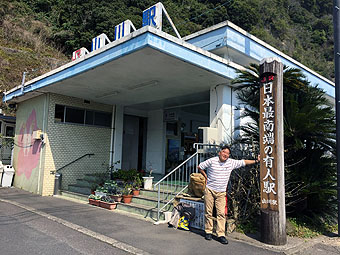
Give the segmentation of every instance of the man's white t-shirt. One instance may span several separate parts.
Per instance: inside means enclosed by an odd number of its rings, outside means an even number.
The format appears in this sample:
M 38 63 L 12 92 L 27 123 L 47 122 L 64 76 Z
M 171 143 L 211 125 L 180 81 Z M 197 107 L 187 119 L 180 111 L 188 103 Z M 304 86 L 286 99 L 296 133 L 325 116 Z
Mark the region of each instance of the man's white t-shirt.
M 206 187 L 214 191 L 221 192 L 225 192 L 227 187 L 231 172 L 235 169 L 245 166 L 245 161 L 243 160 L 236 160 L 228 158 L 224 163 L 220 161 L 218 156 L 211 158 L 199 164 L 199 167 L 204 170 L 206 170 L 207 176 L 207 183 Z

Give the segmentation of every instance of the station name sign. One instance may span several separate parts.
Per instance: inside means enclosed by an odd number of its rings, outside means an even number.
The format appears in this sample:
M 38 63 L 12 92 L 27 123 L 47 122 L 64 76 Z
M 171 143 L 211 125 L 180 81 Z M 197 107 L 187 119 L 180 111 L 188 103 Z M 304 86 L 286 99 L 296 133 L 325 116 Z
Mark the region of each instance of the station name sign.
M 150 7 L 143 11 L 142 18 L 142 27 L 146 26 L 150 26 L 160 30 L 162 30 L 162 14 L 164 13 L 166 17 L 170 23 L 175 32 L 177 37 L 181 38 L 171 19 L 165 9 L 162 3 L 159 2 L 154 5 Z M 114 36 L 113 41 L 118 40 L 128 35 L 132 32 L 136 30 L 135 26 L 133 24 L 130 20 L 126 20 L 119 24 L 114 27 Z M 107 44 L 112 42 L 109 39 L 106 34 L 102 33 L 92 39 L 91 52 L 95 51 L 101 48 Z M 89 54 L 89 52 L 86 48 L 82 47 L 82 48 L 77 50 L 73 52 L 72 57 L 72 61 L 76 60 L 81 58 L 87 54 Z
M 264 209 L 278 210 L 278 202 L 277 187 L 278 187 L 276 166 L 277 164 L 276 158 L 277 150 L 277 135 L 276 128 L 277 114 L 275 101 L 276 91 L 276 76 L 273 74 L 266 74 L 261 78 L 260 101 L 260 142 L 261 164 L 260 180 L 261 182 L 261 208 Z

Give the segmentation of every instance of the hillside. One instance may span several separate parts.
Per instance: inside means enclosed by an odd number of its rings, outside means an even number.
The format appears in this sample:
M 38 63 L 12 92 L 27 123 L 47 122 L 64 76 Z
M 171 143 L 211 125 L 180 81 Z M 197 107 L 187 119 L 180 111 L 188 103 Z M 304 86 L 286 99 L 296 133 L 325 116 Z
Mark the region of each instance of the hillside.
M 26 81 L 31 79 L 57 67 L 69 61 L 65 55 L 58 50 L 46 42 L 51 33 L 49 25 L 33 18 L 32 11 L 28 8 L 24 8 L 15 2 L 5 1 L 0 2 L 0 91 L 6 91 L 22 83 L 23 72 L 26 72 Z
M 131 20 L 137 28 L 141 27 L 143 10 L 157 2 L 149 0 L 71 0 L 19 0 L 15 1 L 3 0 L 0 4 L 0 87 L 2 91 L 6 90 L 21 83 L 23 71 L 28 72 L 27 79 L 33 78 L 70 60 L 73 51 L 83 46 L 90 49 L 91 38 L 101 33 L 105 33 L 113 39 L 114 26 L 127 19 Z M 326 0 L 233 0 L 225 1 L 213 0 L 209 1 L 197 0 L 164 0 L 163 3 L 181 35 L 184 36 L 223 21 L 229 20 L 244 29 L 328 78 L 334 80 L 333 54 L 332 1 Z M 164 30 L 172 34 L 170 28 L 165 24 Z

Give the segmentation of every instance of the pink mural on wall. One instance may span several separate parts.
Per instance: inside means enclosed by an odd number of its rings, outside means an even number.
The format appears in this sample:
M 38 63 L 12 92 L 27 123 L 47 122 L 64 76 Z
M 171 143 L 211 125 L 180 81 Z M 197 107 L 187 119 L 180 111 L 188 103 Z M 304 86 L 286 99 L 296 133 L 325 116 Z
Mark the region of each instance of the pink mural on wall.
M 20 176 L 24 174 L 28 180 L 32 174 L 32 170 L 38 166 L 39 162 L 42 143 L 41 140 L 37 140 L 33 139 L 33 131 L 38 130 L 37 123 L 36 115 L 36 111 L 33 109 L 26 122 L 21 126 L 17 141 L 19 146 L 18 161 L 16 172 L 16 175 Z

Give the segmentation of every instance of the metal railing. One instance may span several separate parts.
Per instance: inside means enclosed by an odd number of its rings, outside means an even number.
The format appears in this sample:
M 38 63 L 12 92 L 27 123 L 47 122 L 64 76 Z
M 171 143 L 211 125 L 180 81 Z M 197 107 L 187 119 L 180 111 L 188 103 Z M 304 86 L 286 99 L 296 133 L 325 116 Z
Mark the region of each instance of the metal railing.
M 199 163 L 213 156 L 216 156 L 220 146 L 215 144 L 207 144 L 195 143 L 194 148 L 196 152 L 166 175 L 154 185 L 154 190 L 158 190 L 157 217 L 157 221 L 159 221 L 160 213 L 166 210 L 165 208 L 175 199 L 175 197 L 187 190 L 190 179 L 190 175 L 193 173 L 197 173 L 198 171 L 197 167 Z
M 90 158 L 90 157 L 94 155 L 94 153 L 88 153 L 86 154 L 85 154 L 77 158 L 69 163 L 68 163 L 65 165 L 54 171 L 51 172 L 58 172 L 63 169 L 81 159 L 87 156 Z
M 83 155 L 82 155 L 61 167 L 56 170 L 54 170 L 50 171 L 50 174 L 54 174 L 56 175 L 55 180 L 55 185 L 57 184 L 58 186 L 54 193 L 58 193 L 61 190 L 66 189 L 66 187 L 70 184 L 72 184 L 72 180 L 76 181 L 77 178 L 80 178 L 76 176 L 82 176 L 84 173 L 76 171 L 68 171 L 64 172 L 61 170 L 63 170 L 69 166 L 88 156 L 90 158 L 96 154 L 92 153 L 88 153 Z

